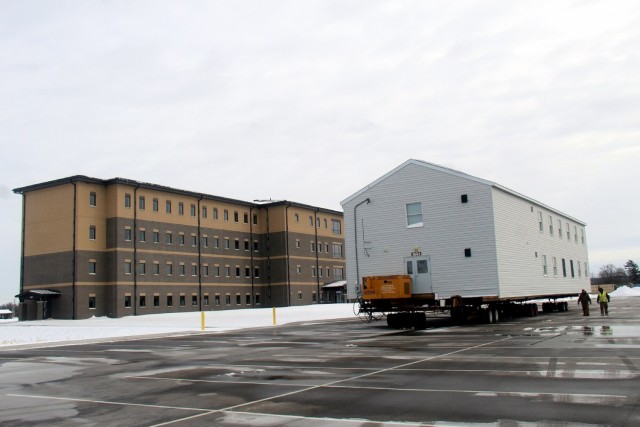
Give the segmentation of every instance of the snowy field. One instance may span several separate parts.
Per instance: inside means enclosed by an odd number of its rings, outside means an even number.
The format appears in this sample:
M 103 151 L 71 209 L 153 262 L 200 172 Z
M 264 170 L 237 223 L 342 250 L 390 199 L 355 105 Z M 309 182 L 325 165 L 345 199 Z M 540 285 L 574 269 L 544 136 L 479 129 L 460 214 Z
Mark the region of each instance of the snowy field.
M 95 341 L 137 336 L 141 337 L 158 334 L 173 334 L 198 333 L 202 331 L 201 312 L 190 312 L 189 313 L 157 314 L 125 317 L 116 319 L 102 317 L 83 320 L 58 320 L 54 319 L 22 322 L 0 320 L 0 348 L 9 346 L 25 344 L 47 344 L 83 340 Z M 269 308 L 205 312 L 205 332 L 219 332 L 238 329 L 260 327 L 273 327 L 273 311 Z M 354 317 L 353 304 L 327 304 L 280 308 L 276 308 L 276 326 L 294 322 L 311 322 Z M 640 297 L 640 287 L 622 287 L 611 293 L 613 308 L 618 297 Z M 596 303 L 596 295 L 591 294 L 592 302 Z

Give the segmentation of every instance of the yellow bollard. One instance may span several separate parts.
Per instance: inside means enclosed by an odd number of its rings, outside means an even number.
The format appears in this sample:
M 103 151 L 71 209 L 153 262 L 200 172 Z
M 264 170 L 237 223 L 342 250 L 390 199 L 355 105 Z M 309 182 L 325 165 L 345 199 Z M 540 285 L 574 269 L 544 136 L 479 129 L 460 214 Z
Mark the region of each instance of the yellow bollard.
M 273 325 L 276 326 L 276 309 L 274 306 L 272 309 Z
M 201 313 L 201 330 L 204 331 L 205 329 L 205 314 L 203 310 Z

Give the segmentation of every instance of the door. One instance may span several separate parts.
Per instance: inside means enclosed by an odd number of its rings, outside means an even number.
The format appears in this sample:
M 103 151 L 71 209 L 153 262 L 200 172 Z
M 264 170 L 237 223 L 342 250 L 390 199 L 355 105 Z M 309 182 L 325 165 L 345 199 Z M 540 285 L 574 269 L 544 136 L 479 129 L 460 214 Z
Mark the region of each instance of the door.
M 412 294 L 418 294 L 433 293 L 431 277 L 431 271 L 430 258 L 426 256 L 416 256 L 414 257 L 410 257 L 404 258 L 405 269 L 405 273 L 412 277 Z

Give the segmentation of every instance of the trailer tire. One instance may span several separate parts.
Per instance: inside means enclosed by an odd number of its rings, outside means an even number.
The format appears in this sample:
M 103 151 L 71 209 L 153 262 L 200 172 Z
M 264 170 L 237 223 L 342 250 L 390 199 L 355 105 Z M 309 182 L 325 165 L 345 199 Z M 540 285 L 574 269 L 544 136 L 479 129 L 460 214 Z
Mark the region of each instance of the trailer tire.
M 418 312 L 413 314 L 413 327 L 417 330 L 422 330 L 427 329 L 427 323 L 426 314 L 421 312 Z
M 495 307 L 489 309 L 492 314 L 492 316 L 493 320 L 492 323 L 498 323 L 499 321 L 499 310 Z
M 563 307 L 563 311 L 569 311 L 569 306 L 567 301 L 565 301 L 562 303 Z

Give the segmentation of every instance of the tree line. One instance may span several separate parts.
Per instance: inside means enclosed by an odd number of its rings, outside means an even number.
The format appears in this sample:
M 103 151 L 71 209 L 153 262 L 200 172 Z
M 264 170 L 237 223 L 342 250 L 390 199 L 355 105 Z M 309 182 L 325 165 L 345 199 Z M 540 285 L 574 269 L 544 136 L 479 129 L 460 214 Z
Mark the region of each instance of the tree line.
M 640 284 L 640 269 L 637 263 L 632 260 L 628 260 L 623 267 L 617 267 L 612 264 L 608 264 L 601 267 L 599 272 L 599 276 L 603 281 L 604 283 L 615 284 L 628 284 L 626 283 L 636 284 Z

